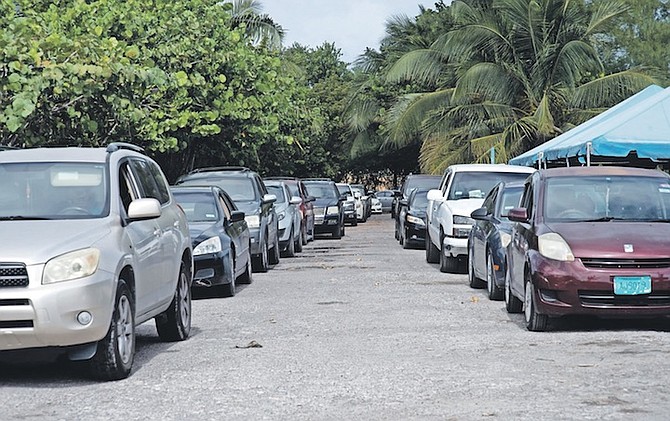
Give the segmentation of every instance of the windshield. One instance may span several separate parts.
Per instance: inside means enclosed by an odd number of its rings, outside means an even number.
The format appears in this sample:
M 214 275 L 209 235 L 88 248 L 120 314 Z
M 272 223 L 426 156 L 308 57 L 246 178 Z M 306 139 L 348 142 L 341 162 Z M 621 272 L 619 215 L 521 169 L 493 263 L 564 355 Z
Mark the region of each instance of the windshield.
M 353 193 L 349 185 L 343 184 L 338 184 L 336 185 L 340 195 L 345 194 L 346 194 L 352 197 Z
M 506 220 L 510 209 L 514 208 L 519 206 L 521 196 L 523 192 L 523 187 L 515 187 L 513 188 L 505 188 L 501 198 L 502 206 L 500 210 L 500 217 Z
M 176 200 L 183 209 L 189 222 L 200 222 L 215 221 L 219 219 L 214 197 L 211 193 L 179 192 L 172 192 Z
M 413 189 L 418 188 L 435 189 L 439 188 L 441 176 L 429 177 L 423 176 L 425 177 L 408 177 L 403 187 L 403 193 L 404 197 L 408 197 L 409 194 Z
M 257 200 L 257 196 L 251 179 L 244 177 L 228 177 L 222 178 L 184 180 L 180 185 L 215 185 L 226 191 L 232 200 L 236 202 L 249 201 Z
M 328 199 L 338 199 L 338 193 L 336 189 L 334 189 L 332 185 L 328 183 L 305 183 L 305 185 L 309 194 L 317 199 L 325 198 Z
M 455 173 L 447 200 L 471 199 L 474 198 L 483 199 L 495 185 L 502 181 L 506 182 L 521 181 L 525 180 L 530 175 L 527 173 L 496 172 L 458 172 Z
M 588 176 L 586 177 L 560 177 L 548 179 L 544 197 L 544 216 L 550 221 L 574 221 L 615 220 L 638 221 L 670 221 L 670 184 L 667 178 L 628 176 Z
M 426 209 L 428 205 L 428 201 L 427 196 L 428 190 L 421 190 L 414 193 L 410 205 L 411 208 Z
M 10 163 L 0 164 L 0 219 L 69 219 L 98 218 L 108 214 L 109 204 L 107 200 L 107 178 L 104 164 L 96 163 L 86 163 L 56 162 L 52 163 L 36 162 L 27 163 Z
M 274 194 L 277 198 L 276 202 L 274 202 L 278 204 L 281 203 L 286 203 L 287 201 L 286 197 L 285 196 L 285 191 L 283 187 L 279 185 L 266 185 L 267 189 L 269 193 L 270 194 Z

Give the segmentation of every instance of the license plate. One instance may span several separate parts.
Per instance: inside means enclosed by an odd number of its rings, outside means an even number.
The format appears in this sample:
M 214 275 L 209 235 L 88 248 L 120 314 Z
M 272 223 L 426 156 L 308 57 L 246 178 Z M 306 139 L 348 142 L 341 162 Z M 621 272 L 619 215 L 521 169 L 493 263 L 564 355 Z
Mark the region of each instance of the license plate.
M 650 294 L 652 290 L 651 285 L 651 276 L 622 277 L 617 277 L 615 276 L 613 280 L 614 284 L 614 295 L 633 295 Z

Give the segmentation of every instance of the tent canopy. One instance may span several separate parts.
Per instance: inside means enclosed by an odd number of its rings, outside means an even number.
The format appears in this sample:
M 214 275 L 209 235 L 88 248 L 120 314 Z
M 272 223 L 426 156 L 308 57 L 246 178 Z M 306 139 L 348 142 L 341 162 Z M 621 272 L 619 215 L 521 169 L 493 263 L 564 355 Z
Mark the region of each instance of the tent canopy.
M 564 162 L 571 159 L 585 159 L 587 155 L 595 157 L 622 158 L 635 154 L 637 158 L 659 161 L 670 159 L 670 88 L 664 89 L 656 85 L 652 85 L 595 117 L 565 133 L 509 161 L 510 164 L 532 166 L 539 161 L 548 162 Z

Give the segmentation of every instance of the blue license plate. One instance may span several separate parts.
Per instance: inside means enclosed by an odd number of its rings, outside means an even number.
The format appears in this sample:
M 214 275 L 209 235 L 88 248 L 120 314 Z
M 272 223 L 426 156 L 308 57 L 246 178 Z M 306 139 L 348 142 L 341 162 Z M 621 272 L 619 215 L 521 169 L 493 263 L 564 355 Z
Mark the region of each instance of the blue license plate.
M 635 295 L 650 294 L 652 290 L 651 285 L 651 276 L 619 277 L 615 276 L 613 280 L 614 286 L 614 291 L 615 295 Z

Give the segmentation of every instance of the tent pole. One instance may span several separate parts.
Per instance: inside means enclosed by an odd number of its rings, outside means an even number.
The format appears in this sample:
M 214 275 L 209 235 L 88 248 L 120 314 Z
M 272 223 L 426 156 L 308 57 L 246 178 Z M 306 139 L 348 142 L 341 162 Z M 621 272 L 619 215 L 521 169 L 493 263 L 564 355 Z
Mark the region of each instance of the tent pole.
M 587 147 L 586 150 L 587 168 L 591 166 L 591 156 L 592 142 L 587 142 L 586 147 Z
M 490 158 L 491 164 L 495 164 L 495 147 L 492 147 L 490 150 Z
M 542 168 L 542 162 L 544 154 L 542 151 L 538 153 L 538 170 L 541 170 Z

